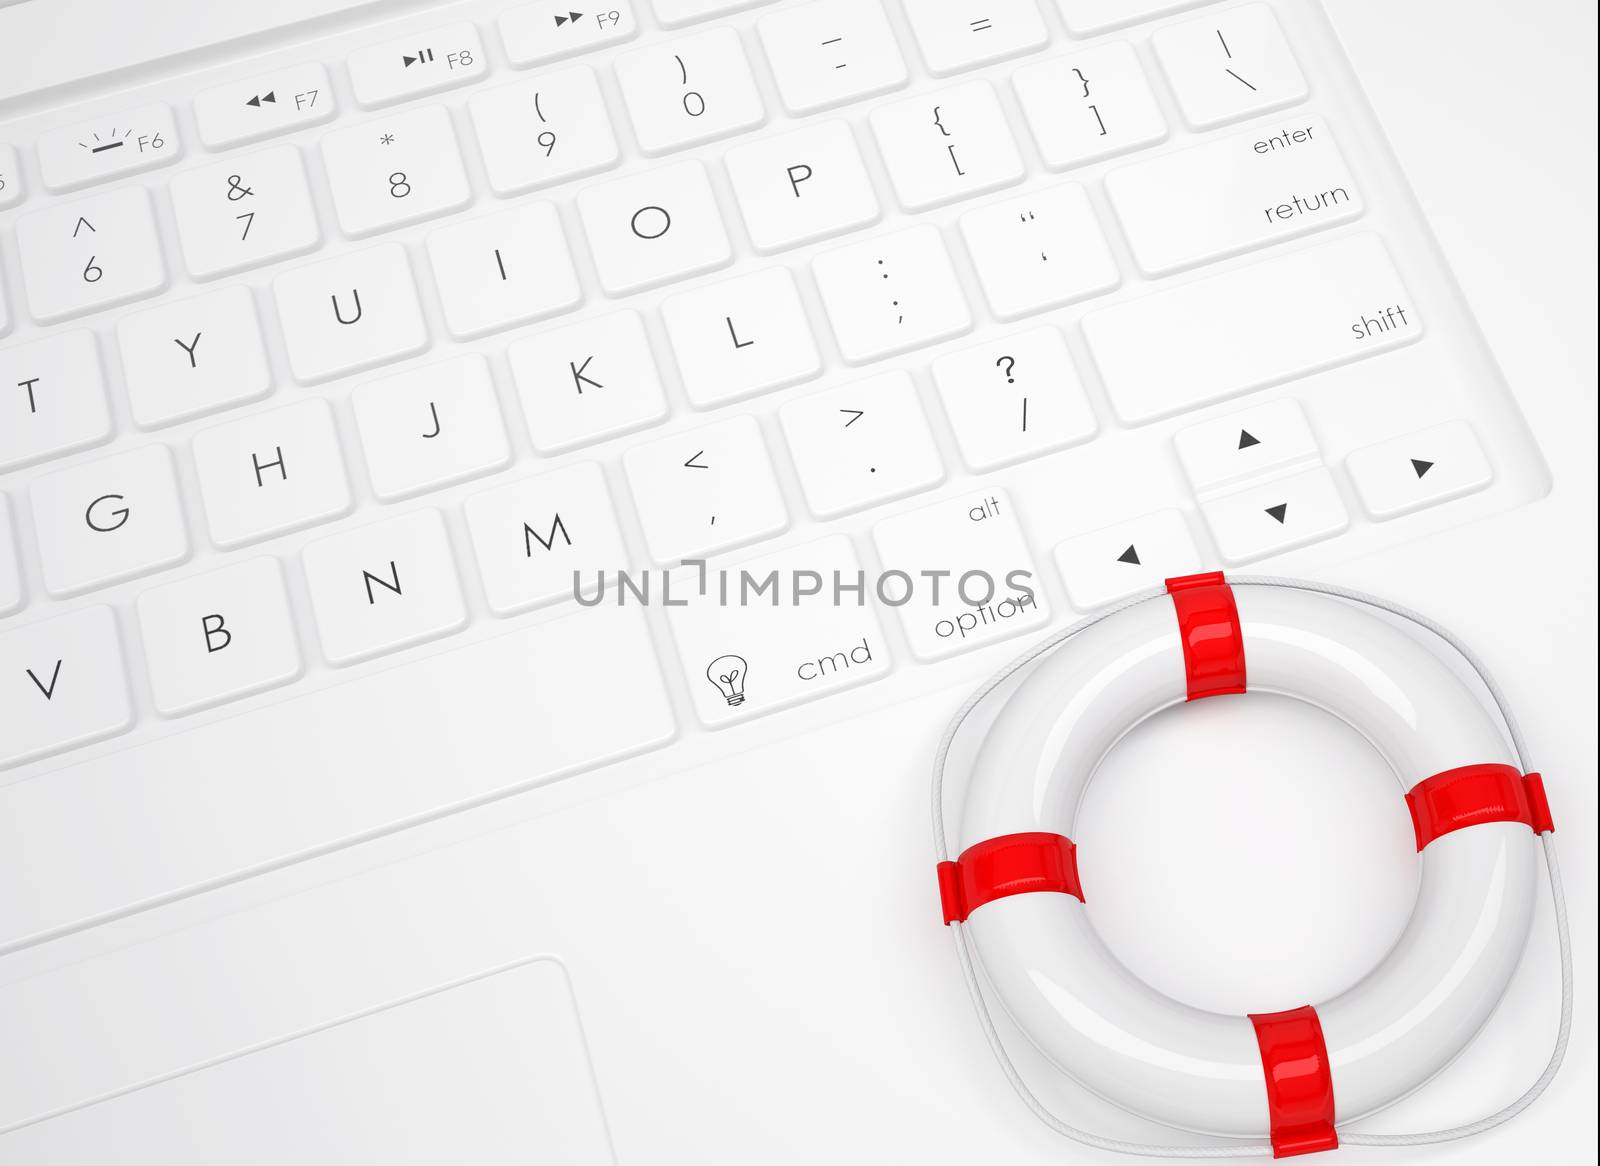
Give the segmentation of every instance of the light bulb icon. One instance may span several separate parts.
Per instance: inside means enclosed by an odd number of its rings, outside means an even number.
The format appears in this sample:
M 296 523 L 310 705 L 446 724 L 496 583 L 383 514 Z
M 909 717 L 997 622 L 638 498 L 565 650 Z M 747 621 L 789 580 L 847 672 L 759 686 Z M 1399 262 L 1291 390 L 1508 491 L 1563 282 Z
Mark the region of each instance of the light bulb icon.
M 706 674 L 708 679 L 718 690 L 729 706 L 736 706 L 744 702 L 745 696 L 744 688 L 748 669 L 748 665 L 745 659 L 736 655 L 723 655 L 713 660 L 708 666 Z

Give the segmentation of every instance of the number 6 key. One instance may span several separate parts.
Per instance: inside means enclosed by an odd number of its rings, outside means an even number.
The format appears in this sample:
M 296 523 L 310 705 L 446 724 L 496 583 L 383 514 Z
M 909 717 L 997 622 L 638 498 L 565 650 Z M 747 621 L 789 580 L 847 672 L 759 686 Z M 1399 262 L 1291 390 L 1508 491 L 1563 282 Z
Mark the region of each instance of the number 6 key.
M 131 186 L 25 215 L 16 225 L 23 280 L 32 314 L 40 323 L 53 323 L 150 295 L 165 289 L 167 276 L 149 196 L 143 189 Z

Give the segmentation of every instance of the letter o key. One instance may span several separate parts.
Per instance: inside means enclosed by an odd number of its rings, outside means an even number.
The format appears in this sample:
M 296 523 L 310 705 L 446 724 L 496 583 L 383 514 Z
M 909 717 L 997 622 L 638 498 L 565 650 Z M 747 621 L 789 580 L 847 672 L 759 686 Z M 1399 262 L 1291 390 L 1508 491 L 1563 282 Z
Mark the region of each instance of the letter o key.
M 650 240 L 658 239 L 666 234 L 671 225 L 671 217 L 668 211 L 663 207 L 651 205 L 640 208 L 632 217 L 630 225 L 634 234 L 641 239 Z

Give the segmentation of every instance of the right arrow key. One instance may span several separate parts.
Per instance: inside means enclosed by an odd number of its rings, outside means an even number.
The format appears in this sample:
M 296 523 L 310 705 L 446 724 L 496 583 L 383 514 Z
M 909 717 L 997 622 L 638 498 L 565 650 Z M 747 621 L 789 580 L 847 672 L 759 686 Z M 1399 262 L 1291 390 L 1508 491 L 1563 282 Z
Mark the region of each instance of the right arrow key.
M 1363 507 L 1376 521 L 1389 519 L 1481 490 L 1492 484 L 1493 469 L 1469 422 L 1458 420 L 1353 451 L 1347 459 L 1347 468 Z

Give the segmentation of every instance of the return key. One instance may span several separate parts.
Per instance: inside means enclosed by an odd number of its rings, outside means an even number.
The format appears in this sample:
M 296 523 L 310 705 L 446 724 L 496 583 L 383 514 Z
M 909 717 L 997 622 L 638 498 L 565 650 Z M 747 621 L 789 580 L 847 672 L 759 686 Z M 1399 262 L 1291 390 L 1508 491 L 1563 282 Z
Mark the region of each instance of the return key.
M 1107 191 L 1139 267 L 1147 275 L 1160 275 L 1249 250 L 1360 216 L 1364 208 L 1362 196 L 1324 121 L 1304 117 L 1270 133 L 1262 129 L 1197 146 L 1113 171 L 1106 178 Z

